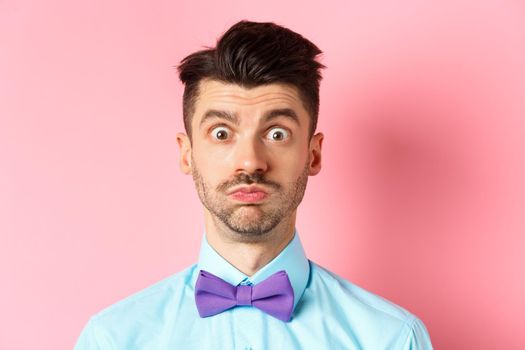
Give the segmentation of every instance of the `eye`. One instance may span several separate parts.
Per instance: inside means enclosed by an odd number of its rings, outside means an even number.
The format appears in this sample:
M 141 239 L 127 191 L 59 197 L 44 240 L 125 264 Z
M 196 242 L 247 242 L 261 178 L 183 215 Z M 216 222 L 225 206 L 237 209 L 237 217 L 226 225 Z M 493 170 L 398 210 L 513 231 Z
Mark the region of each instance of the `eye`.
M 274 127 L 269 131 L 267 135 L 268 139 L 272 140 L 273 141 L 282 141 L 286 140 L 289 136 L 289 133 L 286 129 L 278 127 Z
M 222 141 L 227 140 L 229 137 L 229 132 L 227 128 L 222 126 L 220 126 L 212 129 L 211 133 L 213 138 L 217 140 Z

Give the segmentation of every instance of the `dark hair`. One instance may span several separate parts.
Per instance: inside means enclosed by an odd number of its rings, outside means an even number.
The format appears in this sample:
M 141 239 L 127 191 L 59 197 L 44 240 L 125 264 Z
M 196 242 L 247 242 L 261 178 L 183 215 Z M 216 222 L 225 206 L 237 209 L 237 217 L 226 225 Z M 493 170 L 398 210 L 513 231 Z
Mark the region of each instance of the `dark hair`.
M 191 138 L 191 120 L 194 113 L 194 104 L 198 94 L 199 81 L 207 78 L 228 83 L 234 83 L 247 88 L 272 83 L 287 83 L 296 87 L 305 108 L 310 113 L 310 138 L 316 130 L 319 108 L 319 88 L 321 77 L 320 69 L 326 66 L 316 61 L 316 57 L 323 52 L 319 48 L 299 34 L 288 29 L 270 22 L 264 23 L 252 22 L 243 20 L 234 25 L 221 36 L 215 48 L 207 47 L 184 58 L 178 67 L 179 76 L 185 87 L 183 97 L 183 113 L 185 130 Z

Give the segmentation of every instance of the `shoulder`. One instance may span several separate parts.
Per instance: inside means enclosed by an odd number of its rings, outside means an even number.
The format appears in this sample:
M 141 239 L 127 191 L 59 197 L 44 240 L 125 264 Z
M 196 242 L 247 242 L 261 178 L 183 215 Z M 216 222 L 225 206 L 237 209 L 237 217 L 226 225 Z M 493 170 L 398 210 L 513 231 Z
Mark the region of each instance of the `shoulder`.
M 353 283 L 331 271 L 311 261 L 310 260 L 312 277 L 311 282 L 313 288 L 329 290 L 330 295 L 344 305 L 351 306 L 353 309 L 358 308 L 364 311 L 368 311 L 374 314 L 379 314 L 385 317 L 394 319 L 403 322 L 413 322 L 415 318 L 414 315 L 402 307 Z
M 181 305 L 188 304 L 180 301 L 192 293 L 188 291 L 193 288 L 191 281 L 196 264 L 185 269 L 125 298 L 115 303 L 93 315 L 83 329 L 76 343 L 75 350 L 114 349 L 131 348 L 134 344 L 147 343 L 164 323 L 167 316 L 166 310 L 171 310 L 176 313 L 186 311 L 180 309 Z
M 189 267 L 139 291 L 103 309 L 91 317 L 92 322 L 100 324 L 100 323 L 113 324 L 127 318 L 135 318 L 132 316 L 139 316 L 143 317 L 157 312 L 163 307 L 177 299 L 183 297 L 186 289 L 191 287 L 191 280 L 196 264 Z
M 307 315 L 321 315 L 324 324 L 329 324 L 332 330 L 337 329 L 343 338 L 348 336 L 350 328 L 357 338 L 372 341 L 372 345 L 365 341 L 361 346 L 376 348 L 404 348 L 413 342 L 425 344 L 424 346 L 412 346 L 412 349 L 432 349 L 428 334 L 422 322 L 413 314 L 402 307 L 349 281 L 310 260 L 311 275 L 309 283 L 303 296 L 305 298 L 302 307 Z

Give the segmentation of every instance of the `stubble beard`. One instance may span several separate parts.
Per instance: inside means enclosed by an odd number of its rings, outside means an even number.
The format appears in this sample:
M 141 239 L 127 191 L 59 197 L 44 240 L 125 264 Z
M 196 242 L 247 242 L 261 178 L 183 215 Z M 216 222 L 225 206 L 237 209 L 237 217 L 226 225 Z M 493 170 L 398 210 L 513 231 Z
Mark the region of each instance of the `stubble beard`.
M 219 221 L 233 232 L 247 239 L 259 238 L 272 231 L 284 220 L 290 217 L 292 213 L 302 201 L 308 180 L 308 161 L 302 172 L 296 180 L 290 183 L 287 190 L 283 191 L 282 186 L 275 182 L 265 179 L 263 174 L 258 173 L 252 174 L 240 174 L 231 180 L 224 181 L 214 189 L 205 182 L 195 163 L 193 164 L 192 175 L 198 195 L 202 203 L 213 216 L 214 221 Z M 263 204 L 232 204 L 225 194 L 227 189 L 239 184 L 261 184 L 273 189 L 270 198 Z

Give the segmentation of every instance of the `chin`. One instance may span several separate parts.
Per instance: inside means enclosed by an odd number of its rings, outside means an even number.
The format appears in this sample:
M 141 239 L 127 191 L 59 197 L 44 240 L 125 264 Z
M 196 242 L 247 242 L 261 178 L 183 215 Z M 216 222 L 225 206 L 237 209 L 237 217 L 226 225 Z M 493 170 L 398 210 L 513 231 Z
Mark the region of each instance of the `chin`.
M 278 223 L 270 222 L 268 220 L 252 219 L 242 218 L 244 219 L 235 220 L 232 222 L 230 221 L 228 226 L 234 231 L 241 235 L 246 236 L 252 237 L 261 236 L 269 232 L 275 228 Z
M 231 228 L 238 236 L 246 239 L 250 239 L 262 237 L 273 229 L 273 227 L 270 228 L 266 228 L 258 226 L 257 227 L 251 226 L 247 226 L 243 227 L 233 227 Z

